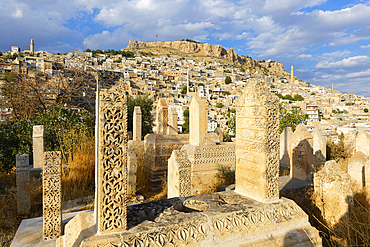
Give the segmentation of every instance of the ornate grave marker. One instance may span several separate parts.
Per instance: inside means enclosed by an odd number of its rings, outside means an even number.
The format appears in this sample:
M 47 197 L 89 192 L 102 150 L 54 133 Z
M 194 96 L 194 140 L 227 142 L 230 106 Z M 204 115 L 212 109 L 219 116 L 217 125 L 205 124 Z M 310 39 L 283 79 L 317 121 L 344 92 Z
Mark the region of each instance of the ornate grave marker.
M 44 240 L 55 239 L 61 235 L 62 231 L 62 205 L 61 182 L 62 169 L 61 164 L 61 151 L 54 151 L 52 152 L 45 152 L 44 155 L 43 183 L 43 236 Z
M 279 160 L 279 101 L 278 97 L 269 92 L 260 82 L 249 82 L 246 86 L 244 91 L 237 101 L 236 122 L 236 131 L 237 135 L 236 140 L 236 192 L 245 195 L 262 202 L 267 201 L 275 200 L 279 198 L 278 180 Z
M 127 100 L 124 89 L 120 86 L 109 89 L 101 89 L 99 93 L 99 154 L 98 177 L 97 188 L 98 192 L 97 223 L 98 231 L 103 233 L 125 230 L 127 225 L 127 210 L 125 201 L 127 196 Z

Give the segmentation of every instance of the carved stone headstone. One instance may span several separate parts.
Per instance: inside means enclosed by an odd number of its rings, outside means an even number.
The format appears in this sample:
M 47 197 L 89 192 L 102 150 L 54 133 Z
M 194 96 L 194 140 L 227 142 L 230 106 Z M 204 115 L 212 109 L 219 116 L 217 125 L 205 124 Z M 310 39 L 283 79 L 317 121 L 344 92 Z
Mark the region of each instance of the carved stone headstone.
M 289 127 L 285 127 L 283 132 L 280 135 L 280 164 L 288 166 L 290 165 L 289 147 L 290 145 L 290 138 L 293 133 L 292 129 Z
M 261 82 L 249 82 L 246 86 L 243 93 L 239 98 L 237 102 L 236 119 L 236 186 L 235 191 L 239 193 L 263 202 L 275 200 L 279 199 L 279 193 L 278 184 L 280 143 L 279 138 L 279 101 L 278 97 L 269 92 L 267 88 L 263 86 Z
M 356 152 L 362 152 L 365 156 L 369 157 L 370 155 L 370 139 L 369 134 L 365 131 L 363 130 L 359 132 L 356 137 Z
M 339 223 L 345 219 L 348 215 L 349 208 L 353 206 L 353 193 L 351 189 L 351 179 L 349 174 L 341 170 L 333 159 L 332 161 L 327 161 L 322 169 L 318 172 L 314 174 L 314 182 L 315 200 L 316 206 L 320 209 L 322 217 L 324 218 L 326 222 L 333 226 Z
M 190 134 L 189 140 L 189 144 L 198 146 L 202 146 L 205 145 L 206 141 L 206 134 L 207 132 L 205 126 L 207 126 L 208 122 L 206 121 L 207 119 L 206 101 L 198 96 L 194 96 L 189 107 L 189 129 L 190 127 L 189 136 Z
M 356 152 L 356 154 L 351 157 L 348 161 L 348 173 L 351 177 L 352 182 L 353 182 L 356 189 L 361 190 L 364 186 L 365 188 L 365 166 L 366 160 L 362 152 Z
M 173 106 L 169 108 L 169 119 L 168 134 L 178 134 L 178 124 L 177 120 L 178 116 L 177 114 L 176 107 Z
M 56 151 L 52 152 L 45 152 L 44 155 L 43 183 L 43 239 L 46 240 L 55 239 L 61 235 L 62 231 L 62 199 L 61 184 L 62 180 L 61 153 L 60 151 Z
M 16 155 L 16 175 L 17 197 L 17 206 L 18 214 L 22 215 L 23 214 L 28 214 L 30 210 L 31 206 L 30 199 L 30 183 L 29 162 L 29 154 L 24 154 L 22 155 Z
M 42 125 L 36 125 L 34 126 L 33 127 L 33 168 L 43 168 L 44 162 L 44 126 Z
M 326 160 L 326 145 L 327 139 L 325 135 L 319 127 L 315 127 L 314 131 L 312 132 L 313 140 L 313 163 L 316 168 L 316 170 L 320 169 L 324 164 Z
M 312 174 L 313 168 L 312 170 L 313 158 L 313 139 L 312 135 L 308 131 L 306 125 L 298 125 L 295 131 L 291 137 L 290 154 L 290 160 L 291 158 L 290 164 L 291 168 L 290 169 L 290 174 L 291 178 L 296 178 L 302 180 L 308 181 L 312 181 Z
M 168 198 L 176 197 L 181 196 L 185 197 L 191 195 L 191 164 L 188 158 L 186 151 L 182 150 L 174 150 L 168 162 Z
M 165 134 L 167 133 L 168 121 L 168 107 L 165 98 L 160 98 L 157 104 L 156 115 L 156 125 L 157 125 L 156 129 L 156 133 L 159 134 Z
M 133 122 L 133 140 L 141 140 L 142 130 L 142 114 L 140 106 L 136 106 L 134 107 Z
M 109 89 L 101 89 L 99 93 L 99 156 L 97 188 L 98 192 L 97 225 L 98 231 L 103 233 L 125 230 L 127 225 L 127 209 L 126 205 L 127 191 L 127 100 L 124 89 L 120 86 Z
M 353 131 L 349 132 L 344 135 L 344 149 L 348 151 L 349 157 L 350 157 L 355 154 L 356 150 L 356 133 Z
M 137 157 L 134 149 L 132 148 L 128 148 L 127 165 L 127 172 L 128 176 L 127 183 L 128 194 L 130 194 L 135 193 L 137 177 Z

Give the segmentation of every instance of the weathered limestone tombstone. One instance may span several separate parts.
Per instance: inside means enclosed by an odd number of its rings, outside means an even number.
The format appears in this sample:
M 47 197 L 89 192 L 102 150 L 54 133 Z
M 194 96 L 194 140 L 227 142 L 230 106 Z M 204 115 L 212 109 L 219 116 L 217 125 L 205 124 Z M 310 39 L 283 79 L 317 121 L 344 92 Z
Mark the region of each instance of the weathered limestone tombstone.
M 167 134 L 178 134 L 178 124 L 177 120 L 178 116 L 177 114 L 176 107 L 173 106 L 169 108 L 169 123 L 167 131 Z
M 191 195 L 191 163 L 188 158 L 186 150 L 174 150 L 168 162 L 168 198 L 171 198 L 179 196 L 183 196 L 183 197 Z
M 44 162 L 44 126 L 42 125 L 36 125 L 34 126 L 33 127 L 33 168 L 43 168 Z
M 349 132 L 344 135 L 344 149 L 348 151 L 349 157 L 350 157 L 355 154 L 356 150 L 356 133 L 353 131 Z
M 97 226 L 98 232 L 105 233 L 125 230 L 127 225 L 127 210 L 126 206 L 127 190 L 127 99 L 124 88 L 117 86 L 110 89 L 101 89 L 99 93 L 99 146 L 98 178 L 96 188 L 98 191 L 98 207 L 96 208 Z
M 128 148 L 127 155 L 127 173 L 128 177 L 127 182 L 127 190 L 128 190 L 127 194 L 129 194 L 129 195 L 136 192 L 135 189 L 136 191 L 137 172 L 137 157 L 134 149 L 132 148 Z
M 62 230 L 62 195 L 61 186 L 62 178 L 61 155 L 61 151 L 55 151 L 53 152 L 45 152 L 44 155 L 43 183 L 43 239 L 48 240 L 55 239 L 61 236 Z
M 308 131 L 306 125 L 298 125 L 296 129 L 291 137 L 290 154 L 290 174 L 291 178 L 296 178 L 302 180 L 308 181 L 312 181 L 312 175 L 313 167 L 312 169 L 313 161 L 313 139 L 312 135 Z
M 16 175 L 17 197 L 17 207 L 18 213 L 19 215 L 28 214 L 31 208 L 30 197 L 30 184 L 29 161 L 29 154 L 24 154 L 22 155 L 16 155 Z
M 290 166 L 289 148 L 290 144 L 290 138 L 293 133 L 292 129 L 289 127 L 285 127 L 283 131 L 280 135 L 280 163 L 281 165 Z
M 312 131 L 313 141 L 313 164 L 317 170 L 321 169 L 321 168 L 324 164 L 326 160 L 326 147 L 327 139 L 323 132 L 319 127 L 315 127 L 313 133 Z
M 167 133 L 168 121 L 168 107 L 165 98 L 160 98 L 157 104 L 156 113 L 156 133 L 159 134 L 165 134 Z
M 361 152 L 367 157 L 369 157 L 370 155 L 370 138 L 368 133 L 364 130 L 363 130 L 359 132 L 356 137 L 356 152 Z
M 208 188 L 211 181 L 217 172 L 217 166 L 220 165 L 234 169 L 235 165 L 235 144 L 230 144 L 216 145 L 218 141 L 211 143 L 207 141 L 207 134 L 205 126 L 207 122 L 207 118 L 206 101 L 198 96 L 193 96 L 189 109 L 189 123 L 190 127 L 189 144 L 183 146 L 181 150 L 173 151 L 171 157 L 168 161 L 168 198 L 199 194 L 205 187 Z
M 364 186 L 365 188 L 365 169 L 366 159 L 363 153 L 361 152 L 356 152 L 352 157 L 348 159 L 348 174 L 349 174 L 356 190 L 361 190 Z
M 190 133 L 189 140 L 189 144 L 192 145 L 201 146 L 205 145 L 206 141 L 206 135 L 208 126 L 207 115 L 206 105 L 206 101 L 198 96 L 194 96 L 190 104 L 189 109 L 189 129 L 190 127 L 189 135 Z M 207 128 L 204 127 L 206 126 Z
M 343 223 L 348 216 L 349 208 L 353 206 L 353 193 L 351 189 L 351 178 L 349 174 L 343 171 L 339 168 L 334 160 L 326 162 L 323 168 L 318 172 L 314 174 L 314 182 L 315 200 L 316 206 L 320 209 L 322 217 L 329 225 L 334 226 L 339 223 Z
M 142 130 L 142 115 L 141 108 L 140 106 L 136 106 L 134 107 L 133 120 L 133 139 L 134 141 L 139 140 L 141 140 Z
M 241 194 L 262 202 L 273 201 L 279 199 L 278 179 L 279 171 L 279 99 L 263 86 L 261 82 L 249 82 L 246 86 L 242 95 L 238 98 L 236 110 L 236 167 L 235 176 L 236 178 L 235 191 Z

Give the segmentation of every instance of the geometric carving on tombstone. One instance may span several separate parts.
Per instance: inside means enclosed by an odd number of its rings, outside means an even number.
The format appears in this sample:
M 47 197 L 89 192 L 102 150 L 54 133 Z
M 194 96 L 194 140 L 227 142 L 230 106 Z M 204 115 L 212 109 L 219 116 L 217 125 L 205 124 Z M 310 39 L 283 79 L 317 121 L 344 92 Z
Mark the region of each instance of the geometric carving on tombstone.
M 31 206 L 30 201 L 30 184 L 29 163 L 29 154 L 24 154 L 22 155 L 16 155 L 16 174 L 17 196 L 17 204 L 18 214 L 22 215 L 23 214 L 28 214 L 30 210 Z
M 173 150 L 170 158 L 168 161 L 168 198 L 179 197 L 185 197 L 191 195 L 191 163 L 188 158 L 186 151 L 182 150 Z
M 46 240 L 55 239 L 61 235 L 62 231 L 62 205 L 61 182 L 61 176 L 62 172 L 61 163 L 61 151 L 55 151 L 53 152 L 45 152 L 44 155 L 43 183 L 43 239 Z
M 101 89 L 99 93 L 99 152 L 98 177 L 97 188 L 98 192 L 97 225 L 98 232 L 103 232 L 105 233 L 126 230 L 127 226 L 127 209 L 126 205 L 127 191 L 127 99 L 124 88 L 120 86 L 109 89 Z
M 279 130 L 279 99 L 268 90 L 259 82 L 249 82 L 245 87 L 244 91 L 237 101 L 236 120 L 236 174 L 236 186 L 235 191 L 239 193 L 250 197 L 262 202 L 273 201 L 279 198 L 278 178 L 279 172 L 280 139 Z

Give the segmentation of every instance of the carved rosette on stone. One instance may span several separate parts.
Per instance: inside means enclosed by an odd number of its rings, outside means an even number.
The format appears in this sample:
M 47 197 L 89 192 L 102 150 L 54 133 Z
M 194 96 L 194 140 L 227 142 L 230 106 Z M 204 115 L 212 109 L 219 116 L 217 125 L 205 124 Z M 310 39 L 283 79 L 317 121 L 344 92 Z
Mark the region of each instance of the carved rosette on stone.
M 61 235 L 62 231 L 62 210 L 61 179 L 62 170 L 61 163 L 61 151 L 55 151 L 53 152 L 45 152 L 44 155 L 43 183 L 43 239 L 46 240 L 55 239 Z
M 99 154 L 98 177 L 98 208 L 97 223 L 98 231 L 106 233 L 125 230 L 127 226 L 127 210 L 125 201 L 127 196 L 127 99 L 124 88 L 119 86 L 108 89 L 101 89 L 99 96 L 100 100 L 99 105 Z
M 237 103 L 236 120 L 236 190 L 237 192 L 262 202 L 274 200 L 279 198 L 278 181 L 279 159 L 279 99 L 271 93 L 259 82 L 249 82 L 246 86 L 244 92 L 239 98 Z

